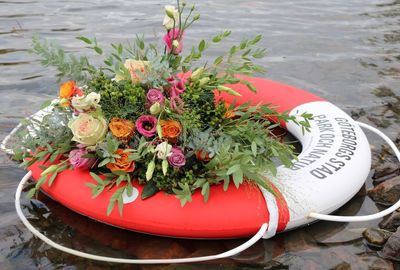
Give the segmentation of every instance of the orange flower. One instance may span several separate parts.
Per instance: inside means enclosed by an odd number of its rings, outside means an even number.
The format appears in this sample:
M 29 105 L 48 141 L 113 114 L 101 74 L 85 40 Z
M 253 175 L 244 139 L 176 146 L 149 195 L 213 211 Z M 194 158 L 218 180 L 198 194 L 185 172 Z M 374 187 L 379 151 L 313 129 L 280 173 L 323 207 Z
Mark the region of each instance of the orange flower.
M 105 166 L 112 171 L 116 171 L 133 172 L 135 169 L 135 163 L 133 160 L 129 160 L 129 153 L 124 152 L 124 149 L 119 148 L 115 153 L 116 154 L 120 156 L 120 158 L 116 158 L 114 163 L 109 163 Z
M 170 143 L 175 143 L 177 140 L 182 131 L 182 127 L 181 125 L 178 121 L 172 120 L 161 120 L 160 123 L 162 130 L 162 136 L 167 139 Z
M 71 98 L 74 94 L 76 86 L 74 81 L 71 80 L 64 83 L 60 86 L 59 97 L 62 98 L 67 98 L 65 99 Z
M 109 124 L 109 127 L 114 137 L 126 143 L 131 139 L 134 134 L 135 130 L 135 126 L 134 123 L 128 120 L 123 119 L 119 118 L 112 118 Z
M 207 162 L 211 160 L 208 153 L 207 152 L 203 152 L 203 150 L 196 150 L 195 153 L 197 159 L 204 162 Z
M 224 115 L 225 118 L 231 118 L 235 117 L 235 115 L 232 110 L 229 110 L 231 104 L 225 101 L 224 100 L 224 104 L 226 111 Z

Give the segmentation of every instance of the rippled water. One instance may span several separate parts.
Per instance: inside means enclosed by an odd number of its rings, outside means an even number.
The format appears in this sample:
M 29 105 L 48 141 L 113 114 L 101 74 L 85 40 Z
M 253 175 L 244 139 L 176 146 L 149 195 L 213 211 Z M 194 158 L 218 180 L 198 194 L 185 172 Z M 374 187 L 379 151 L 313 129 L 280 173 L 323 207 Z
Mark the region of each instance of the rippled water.
M 400 95 L 400 1 L 330 0 L 321 1 L 313 0 L 281 1 L 222 0 L 216 1 L 204 0 L 197 3 L 203 18 L 185 36 L 185 47 L 192 45 L 197 39 L 209 37 L 219 30 L 231 29 L 235 35 L 228 42 L 209 51 L 210 58 L 223 52 L 233 43 L 258 32 L 265 36 L 262 45 L 268 48 L 269 56 L 261 62 L 267 66 L 269 71 L 266 77 L 303 88 L 322 96 L 349 112 L 356 111 L 364 119 L 384 128 L 393 139 L 399 133 L 399 120 L 395 116 L 375 115 L 375 111 L 384 111 L 390 100 L 374 96 L 374 89 L 385 87 Z M 54 70 L 42 68 L 36 57 L 27 53 L 32 35 L 55 40 L 69 51 L 82 52 L 80 42 L 73 37 L 80 35 L 96 36 L 101 44 L 127 41 L 137 33 L 146 33 L 147 41 L 157 41 L 162 34 L 161 22 L 163 6 L 171 1 L 125 1 L 119 0 L 85 1 L 66 1 L 46 0 L 28 1 L 0 0 L 0 136 L 4 137 L 21 118 L 35 112 L 41 102 L 56 94 L 58 88 Z M 339 224 L 323 222 L 280 235 L 270 240 L 259 241 L 254 247 L 232 259 L 205 264 L 177 266 L 134 266 L 106 264 L 84 260 L 58 252 L 32 237 L 17 218 L 13 204 L 13 195 L 18 182 L 24 172 L 2 154 L 0 158 L 0 269 L 208 269 L 268 269 L 272 268 L 309 269 L 366 269 L 370 267 L 389 269 L 399 266 L 390 261 L 379 258 L 374 250 L 367 246 L 361 238 L 360 228 L 375 226 L 377 222 L 351 224 Z M 113 228 L 92 221 L 73 213 L 45 197 L 41 197 L 39 201 L 24 202 L 31 221 L 50 237 L 68 246 L 93 253 L 115 256 L 138 258 L 192 256 L 216 253 L 239 244 L 243 240 L 211 241 L 178 240 L 142 235 Z M 365 194 L 364 190 L 372 185 L 369 178 L 361 192 L 340 210 L 339 214 L 367 214 L 379 209 Z M 379 145 L 380 141 L 372 137 L 371 141 Z

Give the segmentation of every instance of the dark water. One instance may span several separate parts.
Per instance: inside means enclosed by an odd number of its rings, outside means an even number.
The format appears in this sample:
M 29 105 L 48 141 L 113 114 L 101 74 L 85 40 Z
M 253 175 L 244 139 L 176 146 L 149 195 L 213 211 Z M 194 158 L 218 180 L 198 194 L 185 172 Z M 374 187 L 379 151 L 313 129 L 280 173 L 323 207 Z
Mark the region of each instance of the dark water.
M 265 36 L 262 45 L 268 48 L 269 56 L 261 62 L 269 68 L 266 77 L 309 90 L 328 99 L 356 117 L 380 127 L 394 139 L 399 133 L 399 108 L 393 105 L 395 97 L 375 97 L 376 89 L 391 89 L 394 95 L 400 95 L 400 1 L 330 0 L 267 1 L 225 0 L 213 1 L 208 0 L 197 3 L 202 15 L 201 21 L 186 33 L 185 47 L 189 47 L 196 40 L 209 37 L 219 30 L 231 29 L 235 35 L 226 43 L 210 50 L 210 58 L 223 52 L 233 43 L 258 32 Z M 127 41 L 137 33 L 146 33 L 148 42 L 159 40 L 163 30 L 161 26 L 163 6 L 171 1 L 130 1 L 114 0 L 90 1 L 0 0 L 0 137 L 4 137 L 21 118 L 36 111 L 41 102 L 56 94 L 58 89 L 54 70 L 42 68 L 36 57 L 27 53 L 33 35 L 55 40 L 69 51 L 81 52 L 80 42 L 73 37 L 80 35 L 96 36 L 101 44 Z M 25 172 L 2 154 L 0 160 L 0 269 L 261 269 L 280 268 L 299 269 L 391 269 L 400 267 L 391 261 L 379 258 L 375 250 L 367 246 L 361 236 L 362 228 L 374 226 L 379 222 L 344 224 L 322 222 L 259 242 L 249 250 L 231 259 L 204 264 L 172 266 L 133 266 L 98 263 L 67 255 L 50 248 L 32 236 L 17 218 L 13 204 L 13 195 L 18 182 Z M 25 201 L 25 209 L 31 221 L 48 236 L 65 245 L 96 254 L 136 258 L 191 256 L 219 253 L 240 243 L 244 240 L 205 241 L 177 240 L 143 235 L 108 227 L 77 215 L 42 196 L 39 201 Z M 360 215 L 378 211 L 378 207 L 364 193 L 372 184 L 369 178 L 366 185 L 355 198 L 339 210 L 339 214 Z M 374 160 L 379 161 L 380 141 L 371 136 L 371 142 L 376 143 Z

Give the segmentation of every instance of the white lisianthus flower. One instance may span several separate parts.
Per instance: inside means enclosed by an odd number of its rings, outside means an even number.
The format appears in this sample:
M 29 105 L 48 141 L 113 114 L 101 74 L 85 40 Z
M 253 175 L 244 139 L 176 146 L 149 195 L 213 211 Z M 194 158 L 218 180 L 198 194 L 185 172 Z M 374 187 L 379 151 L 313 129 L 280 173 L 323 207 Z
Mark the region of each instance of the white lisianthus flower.
M 82 112 L 86 111 L 100 107 L 99 103 L 100 101 L 100 94 L 93 92 L 92 92 L 85 96 L 74 96 L 72 99 L 72 105 L 77 111 Z
M 157 157 L 164 160 L 171 155 L 172 145 L 168 144 L 168 142 L 163 142 L 159 144 L 158 144 L 155 150 L 157 153 Z
M 165 15 L 163 23 L 163 26 L 168 30 L 172 29 L 174 26 L 174 19 L 175 21 L 175 27 L 179 25 L 179 13 L 177 9 L 173 6 L 169 5 L 166 5 L 165 8 L 166 15 Z

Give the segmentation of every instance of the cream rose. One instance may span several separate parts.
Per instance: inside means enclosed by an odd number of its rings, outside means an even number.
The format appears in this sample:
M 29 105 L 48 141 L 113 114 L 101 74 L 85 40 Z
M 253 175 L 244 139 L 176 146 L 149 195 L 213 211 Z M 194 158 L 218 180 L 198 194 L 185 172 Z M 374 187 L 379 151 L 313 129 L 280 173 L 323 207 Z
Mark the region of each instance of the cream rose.
M 81 112 L 90 110 L 91 109 L 95 109 L 101 106 L 99 105 L 100 99 L 100 94 L 93 92 L 92 92 L 85 96 L 76 96 L 72 98 L 72 106 L 77 110 Z
M 173 6 L 169 5 L 167 5 L 166 4 L 165 9 L 166 14 L 164 18 L 163 25 L 167 30 L 174 28 L 174 19 L 175 21 L 175 26 L 176 28 L 179 24 L 179 13 L 177 9 Z
M 127 59 L 124 64 L 125 68 L 130 72 L 132 82 L 134 83 L 138 83 L 142 81 L 144 76 L 145 74 L 146 76 L 146 70 L 149 65 L 149 61 L 144 61 L 132 59 Z M 115 80 L 118 81 L 124 79 L 122 75 L 118 74 L 115 76 Z
M 76 118 L 69 121 L 68 126 L 71 130 L 73 134 L 72 140 L 85 145 L 88 146 L 94 145 L 103 140 L 107 132 L 108 128 L 106 120 L 102 117 L 93 117 L 91 114 L 82 113 Z

